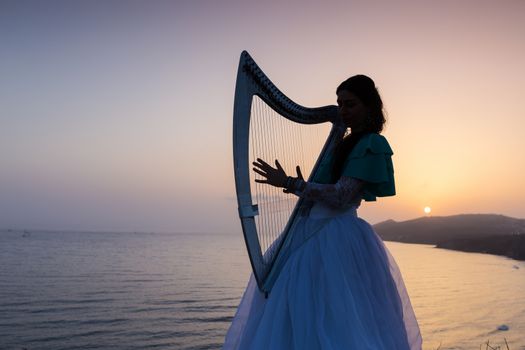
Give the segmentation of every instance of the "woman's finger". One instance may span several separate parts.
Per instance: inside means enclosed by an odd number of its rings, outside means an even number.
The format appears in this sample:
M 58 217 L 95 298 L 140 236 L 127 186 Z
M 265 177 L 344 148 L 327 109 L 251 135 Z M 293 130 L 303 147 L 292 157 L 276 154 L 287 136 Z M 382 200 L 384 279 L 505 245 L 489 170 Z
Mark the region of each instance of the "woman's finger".
M 277 170 L 284 172 L 284 170 L 277 159 L 276 158 L 275 163 Z
M 267 177 L 268 177 L 268 174 L 267 173 L 256 168 L 253 168 L 253 171 L 262 176 Z
M 296 170 L 298 178 L 300 178 L 301 180 L 305 180 L 304 179 L 303 175 L 299 166 L 296 166 Z
M 257 161 L 261 164 L 268 167 L 271 167 L 271 165 L 270 165 L 260 158 L 257 158 Z
M 255 162 L 251 163 L 256 167 L 266 172 L 268 172 L 272 170 L 274 170 L 274 168 L 269 165 L 265 163 L 263 164 Z

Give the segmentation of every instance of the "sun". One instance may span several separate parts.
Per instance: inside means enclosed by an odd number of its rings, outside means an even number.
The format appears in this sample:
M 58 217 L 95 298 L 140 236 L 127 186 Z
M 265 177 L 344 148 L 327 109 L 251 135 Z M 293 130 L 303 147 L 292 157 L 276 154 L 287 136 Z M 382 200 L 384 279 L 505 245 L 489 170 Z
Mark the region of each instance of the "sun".
M 428 206 L 427 205 L 424 209 L 425 214 L 428 214 L 426 215 L 430 214 L 431 210 L 432 209 Z

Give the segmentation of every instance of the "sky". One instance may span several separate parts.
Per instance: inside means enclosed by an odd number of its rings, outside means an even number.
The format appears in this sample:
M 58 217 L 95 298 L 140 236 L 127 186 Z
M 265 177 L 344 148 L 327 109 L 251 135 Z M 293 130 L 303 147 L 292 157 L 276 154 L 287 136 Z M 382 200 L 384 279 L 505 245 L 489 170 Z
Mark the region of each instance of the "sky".
M 383 133 L 393 147 L 397 195 L 361 205 L 360 216 L 373 223 L 388 219 L 403 220 L 424 216 L 423 207 L 432 207 L 431 215 L 451 215 L 463 213 L 496 213 L 525 219 L 525 136 L 525 106 L 522 95 L 525 89 L 525 0 L 401 1 L 111 1 L 48 1 L 2 0 L 0 4 L 0 229 L 36 229 L 190 232 L 241 232 L 236 207 L 232 159 L 232 115 L 236 70 L 241 51 L 247 49 L 270 78 L 293 100 L 308 107 L 335 104 L 335 87 L 353 74 L 366 74 L 374 78 L 385 104 L 389 120 Z

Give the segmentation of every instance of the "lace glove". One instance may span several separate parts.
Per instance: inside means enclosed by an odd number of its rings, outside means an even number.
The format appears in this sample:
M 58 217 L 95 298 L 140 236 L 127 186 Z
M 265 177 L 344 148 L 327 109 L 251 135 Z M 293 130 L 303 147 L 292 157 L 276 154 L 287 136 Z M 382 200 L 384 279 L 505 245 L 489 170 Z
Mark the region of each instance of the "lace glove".
M 344 208 L 357 203 L 361 200 L 362 192 L 365 182 L 355 178 L 342 176 L 336 184 L 319 184 L 311 182 L 306 182 L 298 178 L 288 178 L 286 184 L 286 192 L 293 193 L 300 197 L 313 201 L 319 201 L 333 208 Z

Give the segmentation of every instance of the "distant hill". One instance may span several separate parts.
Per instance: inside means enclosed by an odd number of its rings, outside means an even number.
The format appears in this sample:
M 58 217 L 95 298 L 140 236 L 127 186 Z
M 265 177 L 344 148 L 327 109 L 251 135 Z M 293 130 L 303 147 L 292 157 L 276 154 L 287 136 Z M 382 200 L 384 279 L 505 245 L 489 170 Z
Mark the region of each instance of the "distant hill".
M 506 256 L 516 259 L 525 260 L 525 219 L 519 219 L 493 214 L 464 214 L 460 215 L 436 217 L 432 216 L 399 222 L 392 220 L 384 221 L 373 226 L 383 240 L 410 243 L 433 244 L 440 248 L 444 248 L 465 251 L 487 253 Z

